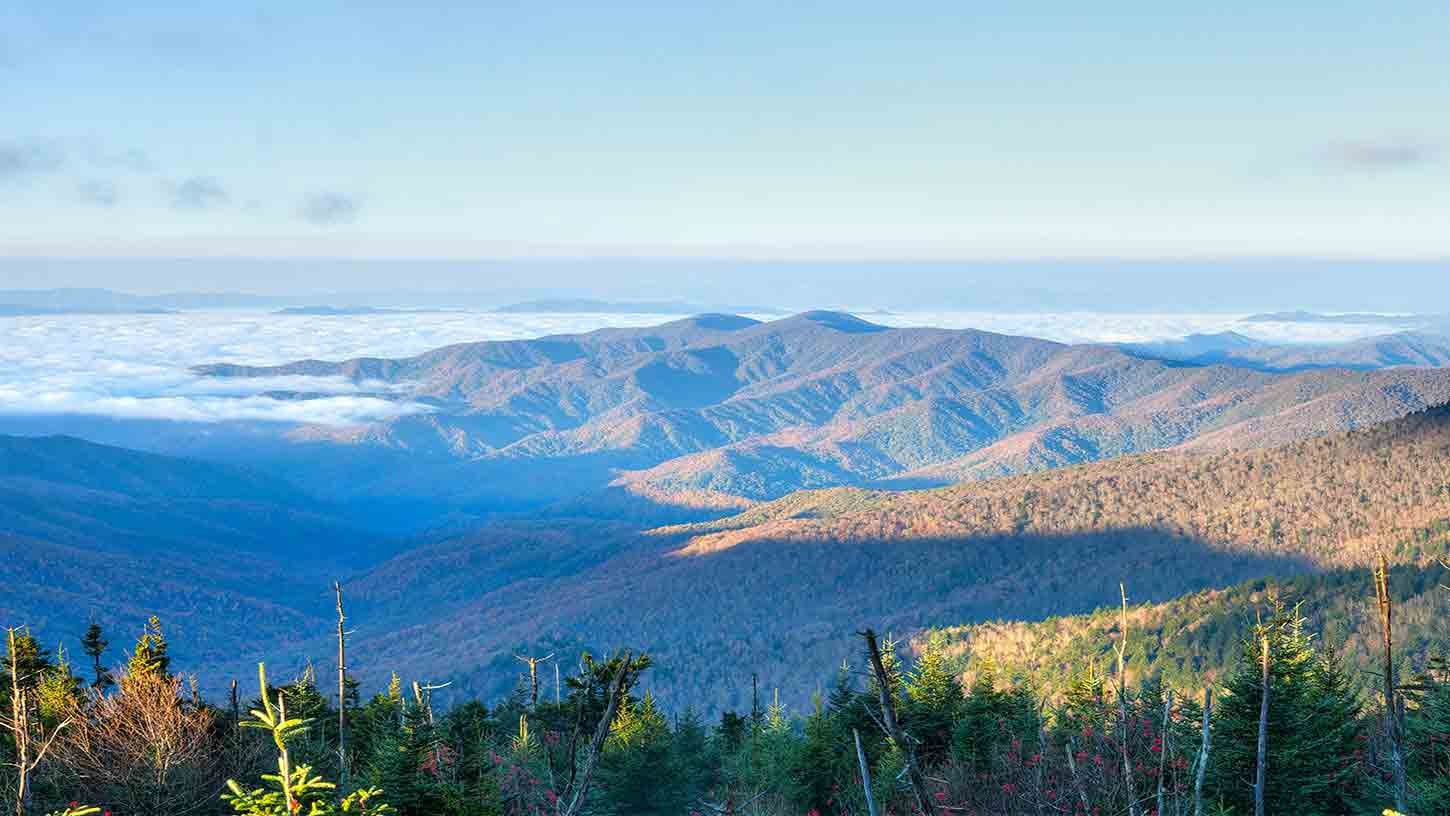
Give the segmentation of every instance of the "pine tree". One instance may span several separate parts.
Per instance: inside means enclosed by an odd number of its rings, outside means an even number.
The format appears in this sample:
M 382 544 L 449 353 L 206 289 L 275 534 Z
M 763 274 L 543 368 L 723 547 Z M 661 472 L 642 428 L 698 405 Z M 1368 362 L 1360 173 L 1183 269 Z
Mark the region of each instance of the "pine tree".
M 82 639 L 84 653 L 91 659 L 93 666 L 93 680 L 90 687 L 98 693 L 104 693 L 110 690 L 115 684 L 112 674 L 102 663 L 102 658 L 109 645 L 108 641 L 104 638 L 102 629 L 98 623 L 92 622 L 88 627 L 86 632 Z
M 989 772 L 1002 736 L 1001 722 L 1004 708 L 1004 694 L 997 687 L 997 673 L 995 662 L 983 660 L 961 706 L 952 737 L 952 754 L 956 760 L 965 764 L 977 773 Z
M 651 694 L 646 693 L 641 701 L 621 708 L 611 730 L 611 735 L 598 771 L 602 812 L 620 816 L 673 816 L 688 810 L 687 791 L 680 763 L 667 722 L 657 707 Z
M 1408 711 L 1405 726 L 1408 748 L 1408 786 L 1412 804 L 1419 808 L 1414 812 L 1435 813 L 1450 813 L 1450 678 L 1450 666 L 1442 657 L 1431 660 L 1433 672 L 1420 680 L 1425 690 L 1418 705 Z
M 802 812 L 828 813 L 838 809 L 832 806 L 841 800 L 841 788 L 855 778 L 856 764 L 853 740 L 848 730 L 843 730 L 844 723 L 816 695 L 814 712 L 805 719 L 803 741 L 795 757 L 796 763 L 791 775 L 795 784 L 791 797 Z M 858 786 L 851 785 L 852 793 L 859 790 Z
M 953 727 L 963 703 L 962 689 L 955 676 L 955 666 L 946 653 L 945 637 L 940 632 L 932 632 L 928 637 L 906 681 L 906 702 L 904 709 L 906 724 L 913 736 L 920 741 L 919 753 L 923 761 L 933 765 L 945 757 L 953 737 Z
M 152 615 L 145 626 L 128 663 L 127 674 L 133 676 L 156 674 L 163 677 L 170 677 L 168 647 L 159 618 Z
M 1216 787 L 1216 797 L 1241 812 L 1253 812 L 1252 792 L 1243 782 L 1255 778 L 1261 695 L 1260 643 L 1268 637 L 1270 656 L 1270 683 L 1265 811 L 1269 813 L 1334 814 L 1353 811 L 1355 765 L 1354 761 L 1359 709 L 1347 675 L 1328 651 L 1316 647 L 1297 610 L 1276 609 L 1273 616 L 1256 627 L 1253 636 L 1245 640 L 1239 661 L 1215 712 L 1213 762 L 1210 770 Z

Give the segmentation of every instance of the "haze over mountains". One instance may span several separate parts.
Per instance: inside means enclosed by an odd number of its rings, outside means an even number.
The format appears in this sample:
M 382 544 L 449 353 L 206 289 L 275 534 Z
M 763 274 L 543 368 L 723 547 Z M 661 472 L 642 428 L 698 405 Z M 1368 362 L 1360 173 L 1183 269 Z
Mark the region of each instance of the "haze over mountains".
M 1221 448 L 1272 444 L 1389 419 L 1450 399 L 1450 372 L 1401 366 L 1441 365 L 1450 358 L 1450 344 L 1440 338 L 1405 336 L 1334 347 L 1238 349 L 1220 364 L 1104 345 L 1070 345 L 970 330 L 887 328 L 841 312 L 810 312 L 766 323 L 733 315 L 704 315 L 647 329 L 614 329 L 520 341 L 461 344 L 405 359 L 362 358 L 339 362 L 308 360 L 270 368 L 212 364 L 197 371 L 220 378 L 341 377 L 356 384 L 384 384 L 428 410 L 360 427 L 311 426 L 290 431 L 288 439 L 330 457 L 343 447 L 371 450 L 398 463 L 387 472 L 348 484 L 356 494 L 396 495 L 418 491 L 467 503 L 541 504 L 591 495 L 610 502 L 627 495 L 666 505 L 726 506 L 779 497 L 795 489 L 870 484 L 920 486 L 1009 474 L 1182 445 Z
M 259 365 L 204 363 L 170 393 L 265 401 L 313 417 L 312 406 L 353 400 L 385 407 L 331 421 L 168 421 L 152 418 L 3 416 L 0 429 L 54 428 L 188 455 L 158 455 L 64 438 L 0 438 L 0 570 L 20 589 L 0 603 L 0 614 L 63 632 L 93 616 L 127 632 L 153 611 L 168 621 L 179 654 L 245 669 L 250 640 L 290 650 L 299 660 L 325 653 L 330 581 L 342 578 L 359 622 L 357 672 L 371 683 L 400 663 L 455 679 L 460 692 L 504 693 L 516 677 L 511 651 L 526 644 L 567 651 L 630 642 L 661 657 L 655 692 L 668 702 L 691 702 L 692 678 L 728 672 L 729 665 L 834 666 L 861 616 L 902 631 L 1093 610 L 1126 575 L 1147 577 L 1134 600 L 1164 602 L 1243 581 L 1361 568 L 1368 553 L 1412 539 L 1420 548 L 1397 550 L 1407 563 L 1439 551 L 1447 510 L 1447 413 L 1426 408 L 1450 401 L 1450 341 L 1434 331 L 1403 331 L 1333 344 L 1279 344 L 1232 332 L 1145 343 L 1066 343 L 971 329 L 884 326 L 843 312 L 816 311 L 768 321 L 711 313 L 655 325 L 449 345 L 418 354 Z M 433 321 L 465 334 L 472 315 L 377 313 L 261 315 L 291 325 L 410 327 Z M 821 678 L 774 676 L 796 703 Z M 100 584 L 147 588 L 97 605 Z

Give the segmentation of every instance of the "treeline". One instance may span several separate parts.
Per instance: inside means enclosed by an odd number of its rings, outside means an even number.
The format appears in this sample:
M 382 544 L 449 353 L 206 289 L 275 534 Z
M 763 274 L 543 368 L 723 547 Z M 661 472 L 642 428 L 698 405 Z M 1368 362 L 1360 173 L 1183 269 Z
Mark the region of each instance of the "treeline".
M 1128 677 L 1158 676 L 1181 691 L 1198 692 L 1220 680 L 1234 667 L 1243 638 L 1251 636 L 1257 614 L 1278 604 L 1300 604 L 1312 630 L 1334 646 L 1358 690 L 1374 690 L 1382 661 L 1382 631 L 1375 612 L 1375 598 L 1367 593 L 1372 583 L 1372 569 L 1356 568 L 1283 578 L 1250 580 L 1225 588 L 1192 593 L 1164 602 L 1143 604 L 1130 608 Z M 966 667 L 963 678 L 970 683 L 976 667 L 991 663 L 1002 673 L 1040 678 L 1042 694 L 1056 698 L 1070 682 L 1076 667 L 1108 664 L 1122 628 L 1118 609 L 1102 608 L 1088 614 L 1058 616 L 1038 621 L 998 621 L 941 629 L 949 654 Z M 1450 628 L 1445 621 L 1447 572 L 1439 562 L 1395 565 L 1389 569 L 1387 588 L 1396 608 L 1393 630 L 1397 671 L 1406 676 L 1424 673 L 1443 648 Z
M 106 813 L 113 816 L 393 814 L 404 816 L 785 816 L 905 816 L 909 814 L 1124 814 L 1128 816 L 1377 813 L 1389 806 L 1410 814 L 1450 813 L 1450 670 L 1437 658 L 1416 676 L 1396 672 L 1393 658 L 1381 693 L 1362 692 L 1298 607 L 1276 606 L 1241 638 L 1232 666 L 1202 694 L 1159 672 L 1131 677 L 1133 619 L 1124 602 L 1110 660 L 1073 667 L 1055 694 L 1043 694 L 1050 677 L 1008 676 L 984 658 L 964 667 L 941 632 L 926 639 L 908 660 L 900 643 L 862 631 L 860 659 L 843 665 L 803 712 L 788 710 L 774 690 L 752 688 L 750 707 L 706 720 L 688 708 L 667 713 L 648 691 L 653 659 L 627 650 L 609 657 L 519 654 L 522 679 L 515 693 L 490 705 L 476 699 L 445 709 L 433 701 L 442 684 L 393 678 L 387 688 L 367 698 L 344 669 L 328 679 L 311 670 L 280 686 L 260 670 L 254 690 L 236 687 L 224 701 L 203 700 L 194 682 L 175 673 L 161 622 L 151 619 L 121 665 L 109 667 L 107 635 L 93 624 L 74 652 L 44 649 L 33 632 L 9 630 L 2 688 L 5 810 L 18 815 Z M 1393 599 L 1381 588 L 1384 631 L 1393 633 Z

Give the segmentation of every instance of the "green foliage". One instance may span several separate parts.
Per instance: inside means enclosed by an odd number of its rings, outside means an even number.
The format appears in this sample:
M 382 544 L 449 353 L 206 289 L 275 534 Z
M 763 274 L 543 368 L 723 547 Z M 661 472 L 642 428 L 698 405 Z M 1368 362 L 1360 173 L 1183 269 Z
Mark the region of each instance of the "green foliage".
M 1405 724 L 1408 761 L 1408 788 L 1417 812 L 1434 813 L 1450 813 L 1450 683 L 1445 679 L 1449 667 L 1443 658 L 1438 658 L 1421 683 L 1425 689 L 1416 706 L 1408 712 Z
M 272 789 L 258 788 L 246 790 L 233 780 L 227 781 L 228 793 L 222 794 L 222 800 L 227 802 L 237 816 L 291 816 L 298 813 L 307 816 L 327 816 L 340 813 L 358 814 L 358 816 L 384 816 L 395 812 L 389 805 L 381 801 L 381 791 L 375 788 L 361 789 L 348 794 L 338 802 L 335 797 L 335 785 L 315 776 L 309 766 L 300 765 L 291 772 L 286 790 L 290 790 L 293 806 L 289 809 L 281 775 L 263 775 L 262 779 L 274 785 Z
M 647 692 L 642 701 L 623 706 L 614 722 L 597 775 L 606 812 L 618 816 L 671 816 L 687 811 L 689 792 L 682 761 L 667 722 Z
M 1356 793 L 1356 750 L 1360 733 L 1359 706 L 1345 674 L 1331 654 L 1316 646 L 1297 609 L 1278 609 L 1272 617 L 1255 627 L 1255 636 L 1244 641 L 1241 656 L 1215 712 L 1213 764 L 1210 769 L 1216 796 L 1244 813 L 1252 811 L 1252 793 L 1243 782 L 1255 778 L 1261 697 L 1261 641 L 1268 638 L 1270 658 L 1268 743 L 1271 759 L 1267 764 L 1265 807 L 1270 813 L 1334 814 L 1352 811 Z
M 945 636 L 933 631 L 925 640 L 905 683 L 906 699 L 903 712 L 905 721 L 913 734 L 920 742 L 920 753 L 927 763 L 936 763 L 944 758 L 954 738 L 953 727 L 963 702 L 962 688 L 956 678 L 958 671 L 955 660 L 947 654 Z
M 82 639 L 83 651 L 92 662 L 93 679 L 91 686 L 97 693 L 103 693 L 111 689 L 115 684 L 113 674 L 102 664 L 102 658 L 109 645 L 99 624 L 92 621 Z
M 160 621 L 155 615 L 148 620 L 128 662 L 127 675 L 157 674 L 169 677 L 170 661 L 168 643 L 164 635 Z

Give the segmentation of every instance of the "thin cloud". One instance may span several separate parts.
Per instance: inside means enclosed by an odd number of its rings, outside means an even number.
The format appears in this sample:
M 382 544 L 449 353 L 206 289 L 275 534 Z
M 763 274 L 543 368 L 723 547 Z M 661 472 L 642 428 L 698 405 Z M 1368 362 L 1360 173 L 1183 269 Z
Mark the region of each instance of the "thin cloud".
M 76 193 L 81 202 L 95 206 L 108 208 L 115 207 L 119 202 L 121 198 L 119 187 L 114 182 L 103 179 L 89 179 L 81 182 L 77 187 Z
M 216 209 L 227 205 L 232 200 L 229 192 L 215 179 L 208 177 L 193 177 L 169 185 L 170 204 L 174 209 L 195 211 Z
M 358 197 L 336 192 L 320 192 L 308 195 L 304 200 L 299 212 L 303 219 L 315 225 L 326 226 L 353 222 L 356 217 L 361 205 Z
M 155 170 L 155 164 L 146 152 L 135 148 L 115 151 L 107 150 L 96 150 L 87 157 L 88 163 L 94 167 L 109 170 L 121 170 L 139 173 L 149 173 Z
M 44 145 L 32 144 L 0 144 L 0 183 L 21 180 L 31 177 L 56 172 L 64 166 L 64 157 L 58 149 Z
M 1438 152 L 1431 146 L 1414 142 L 1376 141 L 1339 142 L 1326 149 L 1326 158 L 1332 163 L 1344 168 L 1360 170 L 1389 170 L 1407 168 L 1429 164 L 1438 159 Z

